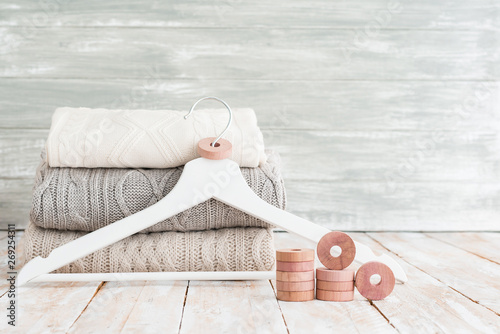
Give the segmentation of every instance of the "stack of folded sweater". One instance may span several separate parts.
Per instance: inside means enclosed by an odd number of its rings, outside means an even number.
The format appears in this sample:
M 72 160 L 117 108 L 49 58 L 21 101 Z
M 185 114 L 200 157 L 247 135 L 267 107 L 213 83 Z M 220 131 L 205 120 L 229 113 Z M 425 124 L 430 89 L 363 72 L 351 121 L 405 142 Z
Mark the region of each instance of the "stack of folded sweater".
M 227 123 L 227 110 L 198 110 L 188 119 L 183 119 L 184 111 L 112 111 L 103 109 L 59 108 L 54 114 L 49 135 L 36 176 L 29 225 L 24 236 L 25 262 L 37 256 L 46 257 L 53 249 L 155 204 L 172 190 L 182 173 L 184 164 L 197 157 L 196 144 L 202 138 L 215 137 Z M 211 199 L 54 271 L 60 273 L 187 271 L 242 271 L 271 270 L 274 265 L 274 249 L 271 225 L 214 199 Z M 285 190 L 280 172 L 280 163 L 278 154 L 264 149 L 261 133 L 254 112 L 250 109 L 234 110 L 233 124 L 224 137 L 233 144 L 232 159 L 240 165 L 241 171 L 250 188 L 262 199 L 283 210 L 286 202 Z

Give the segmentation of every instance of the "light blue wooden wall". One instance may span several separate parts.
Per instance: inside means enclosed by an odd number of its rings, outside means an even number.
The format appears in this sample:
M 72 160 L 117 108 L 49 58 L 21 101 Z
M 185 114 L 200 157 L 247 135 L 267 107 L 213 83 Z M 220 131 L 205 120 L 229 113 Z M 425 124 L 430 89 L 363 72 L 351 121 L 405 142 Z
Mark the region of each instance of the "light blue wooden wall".
M 257 0 L 183 1 L 135 1 L 5 0 L 0 3 L 0 228 L 15 222 L 18 228 L 26 227 L 34 173 L 54 109 L 59 106 L 163 109 L 167 108 L 186 109 L 200 96 L 215 95 L 225 99 L 234 107 L 253 107 L 256 111 L 268 145 L 281 153 L 290 211 L 334 229 L 355 230 L 500 230 L 500 2 L 491 0 L 438 1 L 378 0 L 312 0 L 282 1 Z

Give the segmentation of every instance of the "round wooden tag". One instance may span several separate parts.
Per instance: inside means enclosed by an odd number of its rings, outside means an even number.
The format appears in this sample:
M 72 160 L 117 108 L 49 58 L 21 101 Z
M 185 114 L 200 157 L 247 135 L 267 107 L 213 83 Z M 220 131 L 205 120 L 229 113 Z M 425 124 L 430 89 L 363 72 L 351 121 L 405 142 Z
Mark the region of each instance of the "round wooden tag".
M 232 144 L 228 141 L 224 139 L 219 139 L 213 148 L 210 144 L 217 138 L 212 137 L 201 139 L 198 143 L 198 152 L 200 156 L 208 159 L 215 160 L 220 160 L 225 159 L 230 157 L 232 153 Z
M 321 238 L 317 246 L 317 252 L 320 262 L 326 267 L 330 269 L 339 270 L 346 268 L 352 263 L 355 257 L 356 251 L 355 245 L 352 239 L 346 234 L 342 232 L 334 231 L 336 232 L 329 232 Z M 332 256 L 330 252 L 331 248 L 338 245 L 341 249 L 341 254 L 337 257 Z
M 315 253 L 313 249 L 301 248 L 293 248 L 288 249 L 284 249 L 276 250 L 276 260 L 284 262 L 295 262 L 314 261 Z
M 300 272 L 309 271 L 313 271 L 314 269 L 314 261 L 296 262 L 288 262 L 276 261 L 276 269 L 279 271 Z
M 287 301 L 300 302 L 305 301 L 309 301 L 314 299 L 314 290 L 306 291 L 282 291 L 278 290 L 277 293 L 277 298 L 278 300 Z
M 307 291 L 314 290 L 315 286 L 315 284 L 314 280 L 310 280 L 312 281 L 294 282 L 290 282 L 276 281 L 276 286 L 277 290 L 286 291 Z
M 350 291 L 332 291 L 316 289 L 316 298 L 320 300 L 329 301 L 343 302 L 348 301 L 352 301 L 354 298 L 354 290 Z
M 310 271 L 298 272 L 297 272 L 276 271 L 276 281 L 296 282 L 309 281 L 314 280 L 314 271 L 312 270 L 308 270 Z
M 354 281 L 354 278 L 355 274 L 354 270 L 347 269 L 341 270 L 332 270 L 322 267 L 316 269 L 316 276 L 317 280 L 330 281 L 335 282 L 342 281 L 340 282 L 347 281 Z
M 382 263 L 373 261 L 364 264 L 359 268 L 356 274 L 355 283 L 356 287 L 362 296 L 371 300 L 380 300 L 386 298 L 393 291 L 395 284 L 395 278 L 391 269 L 386 265 Z M 376 274 L 380 275 L 381 281 L 376 284 L 372 284 L 369 279 Z
M 321 290 L 338 291 L 353 291 L 354 289 L 354 281 L 349 281 L 341 282 L 343 281 L 336 282 L 317 280 L 316 283 L 316 288 Z

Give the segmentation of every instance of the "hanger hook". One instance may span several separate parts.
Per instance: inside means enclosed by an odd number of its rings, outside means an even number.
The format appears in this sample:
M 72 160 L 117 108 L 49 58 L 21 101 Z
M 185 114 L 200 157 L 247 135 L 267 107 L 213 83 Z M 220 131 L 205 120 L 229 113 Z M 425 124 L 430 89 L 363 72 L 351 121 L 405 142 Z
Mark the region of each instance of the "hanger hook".
M 208 99 L 215 100 L 222 103 L 226 107 L 229 112 L 229 120 L 226 127 L 220 135 L 215 139 L 213 143 L 209 144 L 213 147 L 215 147 L 216 142 L 224 135 L 230 126 L 232 121 L 232 111 L 228 104 L 226 102 L 219 98 L 211 96 L 207 96 L 209 97 L 204 97 L 195 102 L 190 109 L 190 111 L 184 117 L 184 119 L 187 119 L 192 113 L 197 104 L 202 101 Z

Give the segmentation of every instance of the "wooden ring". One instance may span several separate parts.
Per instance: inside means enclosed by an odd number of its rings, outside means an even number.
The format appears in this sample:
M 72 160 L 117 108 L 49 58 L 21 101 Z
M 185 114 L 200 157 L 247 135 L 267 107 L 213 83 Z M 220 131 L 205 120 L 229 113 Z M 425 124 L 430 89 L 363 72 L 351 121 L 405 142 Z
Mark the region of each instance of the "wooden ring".
M 284 249 L 276 250 L 276 260 L 284 262 L 295 262 L 314 261 L 315 257 L 315 252 L 313 249 L 301 248 L 290 248 L 288 249 Z
M 278 300 L 287 301 L 300 302 L 305 301 L 309 301 L 314 299 L 314 290 L 306 291 L 282 291 L 278 290 L 277 293 L 277 298 Z
M 314 270 L 309 270 L 311 271 L 297 272 L 276 271 L 276 280 L 279 281 L 294 282 L 309 281 L 314 280 Z
M 354 298 L 354 290 L 350 291 L 332 291 L 316 289 L 316 298 L 320 300 L 327 301 L 334 301 L 339 302 L 352 301 Z
M 347 269 L 343 270 L 332 270 L 322 267 L 316 269 L 316 278 L 319 280 L 335 282 L 344 281 L 354 281 L 355 274 L 354 270 Z
M 313 271 L 314 269 L 314 261 L 296 262 L 288 262 L 276 261 L 276 269 L 279 271 L 300 272 L 309 271 Z
M 290 282 L 276 281 L 276 286 L 277 290 L 284 291 L 307 291 L 314 290 L 315 288 L 315 284 L 314 280 L 310 280 L 312 281 L 294 282 Z
M 228 141 L 222 138 L 218 140 L 214 147 L 211 146 L 211 143 L 215 141 L 216 137 L 210 137 L 202 139 L 198 143 L 198 152 L 200 156 L 208 159 L 215 160 L 220 160 L 225 159 L 230 157 L 232 153 L 232 144 Z
M 320 262 L 326 267 L 330 269 L 339 270 L 346 268 L 352 263 L 355 257 L 356 251 L 355 245 L 352 239 L 346 234 L 342 232 L 335 231 L 328 233 L 321 238 L 317 246 L 317 252 Z M 338 245 L 342 250 L 341 254 L 337 257 L 332 256 L 330 252 L 331 248 Z
M 361 295 L 370 300 L 381 300 L 388 296 L 393 291 L 395 284 L 395 278 L 391 269 L 386 265 L 382 263 L 373 261 L 364 264 L 357 270 L 355 281 L 356 286 Z M 372 284 L 369 279 L 376 274 L 380 275 L 381 281 L 376 284 Z
M 354 289 L 354 281 L 347 281 L 343 282 L 341 281 L 337 282 L 318 280 L 316 282 L 316 288 L 321 290 L 338 291 L 353 291 Z

